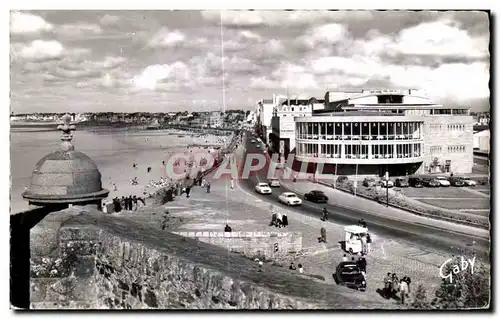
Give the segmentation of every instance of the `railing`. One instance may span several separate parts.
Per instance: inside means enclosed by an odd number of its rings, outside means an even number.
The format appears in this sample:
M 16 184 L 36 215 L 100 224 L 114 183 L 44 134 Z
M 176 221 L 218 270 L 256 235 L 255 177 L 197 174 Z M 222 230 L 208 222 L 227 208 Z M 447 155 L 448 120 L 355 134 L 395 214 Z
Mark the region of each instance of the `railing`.
M 329 135 L 307 134 L 296 134 L 297 139 L 310 140 L 327 140 L 325 141 L 333 140 L 337 140 L 341 141 L 346 140 L 356 140 L 354 141 L 364 140 L 368 141 L 371 140 L 375 141 L 386 140 L 418 140 L 422 138 L 420 134 L 410 134 L 388 135 Z
M 399 158 L 397 159 L 409 158 L 407 159 L 414 158 L 418 158 L 422 156 L 422 153 L 418 152 L 401 154 L 371 154 L 371 156 L 368 154 L 344 154 L 344 157 L 341 156 L 341 154 L 315 153 L 302 153 L 298 152 L 296 155 L 298 156 L 323 158 L 342 159 L 392 159 Z

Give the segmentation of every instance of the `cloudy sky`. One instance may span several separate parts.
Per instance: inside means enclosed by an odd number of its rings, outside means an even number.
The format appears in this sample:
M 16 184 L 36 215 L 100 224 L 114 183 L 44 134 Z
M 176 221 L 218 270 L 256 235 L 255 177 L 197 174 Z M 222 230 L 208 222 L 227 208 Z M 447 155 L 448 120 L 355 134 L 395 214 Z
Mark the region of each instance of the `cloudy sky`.
M 221 17 L 218 11 L 12 11 L 10 24 L 11 44 L 11 111 L 16 113 L 27 112 L 144 111 L 215 110 L 222 109 L 225 95 L 226 108 L 254 109 L 256 100 L 271 97 L 273 93 L 307 96 L 323 97 L 327 90 L 358 88 L 423 88 L 434 101 L 451 105 L 469 105 L 476 110 L 489 109 L 489 20 L 486 13 L 476 12 L 336 11 L 224 11 Z M 225 92 L 223 96 L 223 73 Z

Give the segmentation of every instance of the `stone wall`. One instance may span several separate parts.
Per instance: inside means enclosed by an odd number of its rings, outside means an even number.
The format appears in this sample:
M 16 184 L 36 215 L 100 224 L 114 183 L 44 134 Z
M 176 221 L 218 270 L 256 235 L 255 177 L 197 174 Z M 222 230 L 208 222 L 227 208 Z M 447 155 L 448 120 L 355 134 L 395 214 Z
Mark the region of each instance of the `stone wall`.
M 131 221 L 117 218 L 88 207 L 73 207 L 68 209 L 51 213 L 31 229 L 31 242 L 30 307 L 34 309 L 132 309 L 151 308 L 174 309 L 330 309 L 375 308 L 379 305 L 359 301 L 344 287 L 332 286 L 266 263 L 260 270 L 257 264 L 240 254 L 228 252 L 227 248 L 219 247 L 194 239 L 147 227 Z M 280 238 L 294 237 L 288 234 Z
M 254 257 L 261 256 L 268 259 L 275 258 L 279 258 L 288 254 L 297 252 L 302 249 L 302 233 L 260 232 L 173 232 L 176 234 L 186 237 L 194 238 L 206 243 L 223 247 L 229 251 L 241 253 L 249 257 Z

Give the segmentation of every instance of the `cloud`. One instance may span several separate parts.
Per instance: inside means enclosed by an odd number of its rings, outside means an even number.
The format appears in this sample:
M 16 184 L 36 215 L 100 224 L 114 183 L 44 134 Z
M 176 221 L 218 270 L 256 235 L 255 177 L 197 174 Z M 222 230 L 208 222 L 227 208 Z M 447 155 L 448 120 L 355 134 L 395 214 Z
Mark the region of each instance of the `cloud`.
M 75 24 L 67 24 L 61 25 L 56 27 L 55 32 L 57 34 L 70 37 L 75 37 L 87 35 L 94 35 L 101 34 L 102 30 L 100 26 L 95 24 L 85 23 L 77 23 Z
M 40 40 L 34 40 L 28 45 L 21 48 L 14 56 L 29 60 L 41 60 L 54 59 L 58 58 L 62 56 L 64 52 L 64 47 L 60 42 L 53 40 L 48 41 Z
M 10 15 L 10 32 L 15 34 L 36 33 L 44 31 L 50 31 L 53 29 L 53 25 L 49 23 L 39 16 L 27 13 L 17 11 L 13 11 Z
M 30 61 L 41 61 L 57 59 L 65 57 L 76 57 L 88 54 L 91 50 L 80 48 L 67 49 L 59 41 L 53 40 L 32 40 L 29 44 L 17 43 L 13 43 L 11 46 L 11 59 L 13 62 Z
M 319 26 L 310 30 L 303 36 L 299 40 L 310 48 L 315 48 L 319 44 L 327 45 L 331 45 L 341 41 L 347 37 L 347 31 L 344 25 L 340 24 L 328 24 L 326 25 Z
M 423 23 L 414 27 L 408 28 L 401 31 L 391 48 L 396 51 L 403 54 L 427 55 L 440 56 L 463 56 L 475 58 L 485 58 L 488 54 L 488 48 L 489 42 L 488 35 L 474 36 L 470 36 L 467 31 L 459 28 L 450 21 L 437 21 L 431 22 Z
M 151 65 L 147 66 L 141 73 L 133 78 L 132 82 L 136 88 L 153 90 L 159 87 L 165 87 L 165 85 L 162 86 L 161 83 L 168 79 L 170 81 L 184 81 L 190 79 L 190 73 L 189 69 L 186 64 L 180 62 L 176 62 L 170 65 L 166 64 L 158 65 L 160 64 Z
M 166 28 L 164 28 L 159 31 L 149 40 L 148 45 L 152 47 L 169 47 L 174 46 L 185 41 L 186 38 L 184 34 L 177 30 L 171 31 Z
M 117 23 L 117 22 L 121 20 L 121 17 L 113 15 L 105 14 L 100 20 L 100 24 L 105 25 L 113 25 Z
M 360 11 L 354 12 L 344 11 L 304 10 L 282 11 L 277 10 L 269 11 L 253 11 L 240 10 L 236 11 L 222 11 L 222 21 L 224 26 L 229 27 L 235 27 L 240 28 L 245 27 L 268 26 L 299 26 L 325 23 L 328 22 L 340 21 L 348 19 L 363 20 L 371 19 L 372 15 L 370 11 Z M 220 11 L 203 11 L 202 16 L 207 20 L 219 23 L 221 18 Z

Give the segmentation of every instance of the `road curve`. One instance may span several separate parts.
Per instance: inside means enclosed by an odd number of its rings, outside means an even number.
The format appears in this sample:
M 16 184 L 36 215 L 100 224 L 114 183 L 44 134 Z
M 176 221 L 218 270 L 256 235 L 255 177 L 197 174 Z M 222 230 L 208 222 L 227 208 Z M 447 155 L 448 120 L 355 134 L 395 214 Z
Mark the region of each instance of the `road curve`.
M 442 228 L 396 220 L 354 209 L 338 206 L 332 203 L 324 204 L 317 204 L 304 200 L 302 195 L 296 194 L 303 199 L 303 204 L 298 207 L 288 207 L 291 211 L 311 216 L 320 217 L 324 206 L 326 206 L 329 212 L 329 221 L 344 225 L 349 225 L 356 224 L 359 219 L 363 218 L 367 223 L 370 230 L 374 233 L 389 237 L 395 239 L 399 239 L 434 249 L 440 250 L 446 253 L 457 255 L 464 251 L 470 253 L 474 251 L 478 257 L 485 258 L 489 258 L 490 238 L 479 237 L 464 233 L 447 230 Z M 254 188 L 257 182 L 267 181 L 266 174 L 268 170 L 260 170 L 256 172 L 252 172 L 248 178 L 240 179 L 239 183 L 242 188 L 249 192 L 255 192 Z M 282 187 L 274 188 L 272 195 L 257 195 L 264 201 L 278 205 L 278 195 L 285 191 L 289 191 L 289 189 Z M 246 143 L 246 154 L 257 153 L 263 154 L 262 148 L 255 146 L 248 140 Z M 374 205 L 380 205 L 375 202 Z

